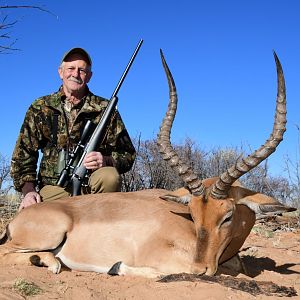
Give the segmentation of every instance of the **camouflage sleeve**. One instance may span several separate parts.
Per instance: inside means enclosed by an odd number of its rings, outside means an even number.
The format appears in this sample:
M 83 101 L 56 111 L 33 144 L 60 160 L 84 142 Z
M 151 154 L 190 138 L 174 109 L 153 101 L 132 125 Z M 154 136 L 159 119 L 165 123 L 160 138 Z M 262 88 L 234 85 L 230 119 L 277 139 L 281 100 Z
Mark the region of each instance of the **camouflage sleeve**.
M 36 182 L 37 172 L 37 167 L 38 155 L 40 132 L 38 126 L 39 122 L 38 121 L 32 105 L 27 112 L 22 126 L 19 135 L 12 155 L 11 168 L 11 176 L 13 180 L 16 191 L 21 191 L 22 187 L 26 181 Z
M 111 155 L 114 161 L 115 166 L 120 174 L 127 172 L 130 170 L 134 162 L 136 156 L 136 152 L 129 135 L 121 118 L 120 113 L 116 112 L 112 119 L 112 121 L 108 128 L 106 136 L 103 144 L 100 150 L 105 155 Z

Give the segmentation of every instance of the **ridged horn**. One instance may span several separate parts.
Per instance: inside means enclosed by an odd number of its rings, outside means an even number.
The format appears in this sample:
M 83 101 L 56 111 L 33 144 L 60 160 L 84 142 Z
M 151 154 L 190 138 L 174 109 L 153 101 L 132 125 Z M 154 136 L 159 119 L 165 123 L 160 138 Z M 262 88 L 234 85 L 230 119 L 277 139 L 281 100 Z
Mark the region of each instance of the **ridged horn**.
M 286 93 L 285 82 L 282 67 L 280 62 L 275 52 L 274 51 L 274 56 L 276 64 L 277 74 L 277 92 L 276 109 L 273 128 L 272 132 L 268 140 L 259 149 L 255 151 L 247 157 L 237 161 L 237 162 L 220 176 L 213 186 L 210 195 L 215 199 L 223 199 L 228 196 L 228 192 L 232 183 L 243 175 L 248 172 L 271 155 L 276 149 L 276 148 L 283 139 L 284 132 L 286 131 Z
M 174 171 L 180 176 L 187 186 L 190 191 L 193 195 L 203 195 L 205 188 L 202 184 L 201 180 L 198 179 L 197 175 L 193 172 L 191 168 L 181 161 L 178 155 L 174 150 L 171 144 L 170 140 L 171 130 L 176 113 L 178 100 L 177 96 L 176 87 L 171 73 L 168 67 L 163 54 L 162 50 L 160 50 L 161 57 L 163 66 L 167 77 L 169 88 L 169 95 L 170 97 L 169 102 L 168 109 L 164 118 L 161 125 L 157 140 L 158 147 L 163 159 L 167 161 Z

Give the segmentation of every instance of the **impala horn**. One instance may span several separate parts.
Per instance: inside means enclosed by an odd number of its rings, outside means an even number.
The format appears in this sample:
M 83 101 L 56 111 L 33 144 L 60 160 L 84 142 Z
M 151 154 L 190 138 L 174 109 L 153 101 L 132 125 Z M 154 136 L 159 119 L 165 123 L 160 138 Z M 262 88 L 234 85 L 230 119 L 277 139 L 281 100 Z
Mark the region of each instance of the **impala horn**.
M 169 102 L 168 109 L 164 118 L 161 125 L 157 140 L 158 147 L 161 154 L 164 160 L 168 161 L 168 162 L 175 172 L 177 172 L 185 183 L 192 194 L 198 196 L 204 194 L 205 188 L 200 180 L 197 175 L 193 172 L 191 168 L 181 161 L 178 155 L 174 150 L 171 144 L 170 139 L 171 130 L 174 119 L 176 114 L 178 98 L 177 99 L 176 87 L 171 73 L 166 63 L 162 50 L 160 50 L 161 57 L 163 66 L 167 77 L 169 88 L 169 93 L 170 97 Z
M 225 171 L 219 178 L 212 187 L 210 195 L 215 199 L 222 199 L 227 198 L 229 189 L 233 182 L 252 169 L 271 155 L 276 149 L 276 148 L 283 139 L 283 136 L 286 129 L 286 95 L 285 82 L 282 67 L 280 62 L 275 52 L 274 51 L 274 56 L 276 64 L 277 72 L 277 94 L 276 109 L 273 128 L 272 132 L 268 140 L 259 149 L 255 151 L 247 157 L 237 161 L 234 165 Z

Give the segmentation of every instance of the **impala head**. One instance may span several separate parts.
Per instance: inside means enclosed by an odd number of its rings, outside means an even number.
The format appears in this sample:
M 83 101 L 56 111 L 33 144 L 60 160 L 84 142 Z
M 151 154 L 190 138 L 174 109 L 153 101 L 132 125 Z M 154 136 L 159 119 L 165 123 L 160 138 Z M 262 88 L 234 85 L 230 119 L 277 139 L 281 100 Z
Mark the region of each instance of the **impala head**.
M 190 167 L 183 163 L 171 145 L 170 140 L 171 130 L 177 107 L 177 95 L 174 80 L 161 51 L 162 63 L 168 79 L 170 99 L 166 115 L 162 122 L 157 140 L 160 152 L 164 160 L 168 161 L 172 168 L 180 175 L 187 187 L 186 193 L 167 195 L 162 199 L 176 201 L 188 205 L 195 227 L 197 243 L 194 261 L 195 268 L 194 272 L 203 274 L 212 275 L 217 271 L 218 263 L 225 261 L 237 253 L 251 230 L 255 222 L 255 214 L 263 211 L 273 213 L 293 210 L 282 205 L 271 197 L 256 193 L 239 186 L 238 179 L 268 157 L 276 148 L 282 140 L 286 127 L 286 106 L 285 83 L 282 68 L 276 53 L 274 55 L 277 68 L 278 88 L 274 126 L 269 139 L 257 150 L 249 156 L 238 161 L 219 177 L 202 181 L 197 176 Z

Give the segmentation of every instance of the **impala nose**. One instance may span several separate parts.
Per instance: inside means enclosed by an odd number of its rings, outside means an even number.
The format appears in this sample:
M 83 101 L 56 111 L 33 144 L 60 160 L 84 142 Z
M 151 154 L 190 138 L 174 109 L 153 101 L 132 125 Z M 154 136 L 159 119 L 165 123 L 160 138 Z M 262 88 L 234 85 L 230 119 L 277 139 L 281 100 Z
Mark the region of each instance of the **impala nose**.
M 216 275 L 215 274 L 217 270 L 217 268 L 212 266 L 208 266 L 210 267 L 207 267 L 205 274 L 205 275 L 210 276 Z
M 206 274 L 207 270 L 207 266 L 204 264 L 199 264 L 199 263 L 196 265 L 194 265 L 191 271 L 194 274 L 201 275 Z
M 208 264 L 206 263 L 197 263 L 197 264 L 193 266 L 192 271 L 193 274 L 202 275 L 212 276 L 216 273 L 217 269 L 217 266 Z

